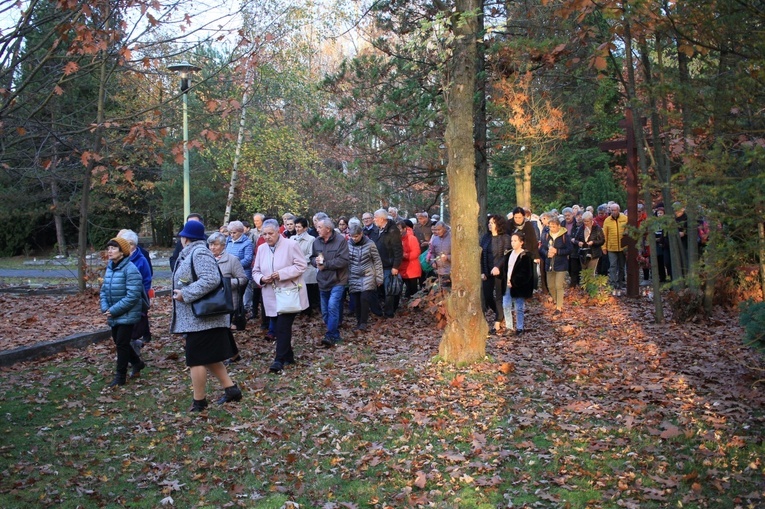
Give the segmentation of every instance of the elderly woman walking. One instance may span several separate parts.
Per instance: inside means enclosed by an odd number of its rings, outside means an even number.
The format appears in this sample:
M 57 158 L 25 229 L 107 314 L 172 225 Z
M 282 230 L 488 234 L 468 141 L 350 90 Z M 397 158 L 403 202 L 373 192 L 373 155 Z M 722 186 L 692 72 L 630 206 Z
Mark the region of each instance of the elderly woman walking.
M 238 353 L 229 326 L 231 317 L 227 314 L 198 317 L 193 312 L 191 303 L 203 297 L 220 285 L 221 275 L 216 261 L 211 251 L 206 247 L 204 225 L 197 221 L 188 221 L 179 235 L 183 248 L 178 258 L 173 276 L 173 313 L 171 327 L 171 332 L 185 335 L 186 363 L 190 368 L 193 391 L 193 402 L 190 411 L 195 412 L 202 411 L 209 405 L 205 395 L 208 369 L 218 380 L 224 389 L 224 395 L 217 400 L 218 404 L 241 400 L 242 396 L 241 389 L 230 379 L 223 361 L 233 357 Z
M 103 283 L 100 290 L 100 308 L 112 330 L 112 337 L 116 345 L 117 357 L 115 376 L 109 387 L 121 386 L 126 383 L 128 362 L 133 366 L 131 376 L 136 376 L 145 366 L 139 355 L 130 345 L 133 327 L 141 318 L 143 302 L 143 286 L 141 273 L 129 259 L 131 252 L 128 241 L 122 238 L 113 238 L 107 244 L 107 252 L 108 262 Z
M 305 256 L 299 244 L 280 235 L 278 221 L 269 218 L 263 223 L 261 236 L 266 242 L 258 247 L 252 272 L 254 282 L 262 287 L 263 304 L 267 316 L 275 321 L 276 347 L 275 358 L 268 371 L 274 373 L 280 373 L 285 365 L 294 364 L 295 358 L 292 346 L 292 325 L 297 314 L 308 307 L 308 299 L 303 276 L 307 266 Z M 277 302 L 276 290 L 298 290 L 299 310 L 293 311 L 281 311 Z
M 357 321 L 356 330 L 363 331 L 367 330 L 367 324 L 371 300 L 376 298 L 378 287 L 384 283 L 384 273 L 380 256 L 375 243 L 363 233 L 363 226 L 353 222 L 349 227 L 349 238 L 348 242 L 349 254 L 349 293 Z
M 234 307 L 234 311 L 231 316 L 233 322 L 233 316 L 243 304 L 242 298 L 244 289 L 246 288 L 249 282 L 244 270 L 241 265 L 239 259 L 225 251 L 227 241 L 227 237 L 217 231 L 208 237 L 207 242 L 209 248 L 216 260 L 221 271 L 221 276 L 229 278 L 231 282 L 232 296 Z M 225 362 L 226 365 L 241 360 L 239 352 L 234 357 Z M 230 328 L 235 329 L 234 324 Z

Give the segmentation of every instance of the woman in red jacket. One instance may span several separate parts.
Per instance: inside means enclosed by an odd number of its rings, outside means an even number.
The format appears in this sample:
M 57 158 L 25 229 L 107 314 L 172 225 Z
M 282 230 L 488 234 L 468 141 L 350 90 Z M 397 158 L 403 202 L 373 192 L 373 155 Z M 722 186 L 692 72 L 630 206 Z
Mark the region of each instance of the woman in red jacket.
M 403 259 L 399 269 L 401 276 L 406 288 L 406 298 L 409 298 L 417 292 L 419 279 L 422 274 L 422 269 L 419 261 L 420 251 L 420 244 L 413 232 L 413 223 L 408 219 L 403 220 L 399 220 L 397 224 L 401 232 L 401 236 L 403 248 Z

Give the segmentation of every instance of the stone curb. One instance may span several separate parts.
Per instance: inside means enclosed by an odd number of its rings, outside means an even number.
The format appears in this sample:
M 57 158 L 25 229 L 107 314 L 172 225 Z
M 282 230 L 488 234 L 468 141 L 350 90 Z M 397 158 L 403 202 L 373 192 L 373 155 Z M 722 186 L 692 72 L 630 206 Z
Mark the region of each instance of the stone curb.
M 59 353 L 69 348 L 82 348 L 95 343 L 111 338 L 111 329 L 106 329 L 93 332 L 76 334 L 60 339 L 19 348 L 0 353 L 0 367 L 5 367 L 10 366 L 18 362 L 29 361 Z
M 51 356 L 70 348 L 83 348 L 88 346 L 111 338 L 111 329 L 103 329 L 93 332 L 83 333 L 79 333 L 59 339 L 51 341 L 18 348 L 2 352 L 0 352 L 0 367 L 7 367 L 20 362 L 30 361 L 44 357 Z M 169 295 L 171 290 L 156 291 L 156 295 Z

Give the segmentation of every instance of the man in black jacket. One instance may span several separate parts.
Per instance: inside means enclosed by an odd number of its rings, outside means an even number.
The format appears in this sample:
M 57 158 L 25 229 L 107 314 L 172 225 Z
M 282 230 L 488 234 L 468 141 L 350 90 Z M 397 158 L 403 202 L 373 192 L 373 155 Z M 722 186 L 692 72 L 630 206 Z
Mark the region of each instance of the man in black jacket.
M 403 259 L 403 248 L 400 231 L 393 220 L 388 218 L 388 212 L 384 209 L 379 209 L 374 214 L 374 223 L 378 231 L 369 236 L 375 243 L 381 259 L 382 263 L 385 281 L 382 288 L 383 293 L 389 285 L 389 280 L 393 277 L 397 277 L 399 267 Z M 385 302 L 384 311 L 386 317 L 393 317 L 399 303 L 400 293 L 396 295 L 384 295 Z

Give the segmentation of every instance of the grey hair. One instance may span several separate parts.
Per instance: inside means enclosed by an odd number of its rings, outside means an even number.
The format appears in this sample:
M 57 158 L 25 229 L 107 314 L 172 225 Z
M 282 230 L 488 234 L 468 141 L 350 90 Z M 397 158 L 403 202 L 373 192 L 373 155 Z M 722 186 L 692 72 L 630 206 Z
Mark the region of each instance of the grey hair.
M 253 216 L 253 218 L 258 217 L 262 220 L 265 220 L 265 215 L 261 213 L 254 213 Z
M 313 219 L 317 221 L 321 221 L 329 217 L 326 213 L 322 212 L 317 212 L 313 217 Z
M 280 227 L 278 221 L 274 219 L 268 219 L 263 222 L 262 229 L 263 230 L 268 227 L 275 229 L 278 233 Z
M 562 214 L 571 213 L 575 212 L 574 211 L 572 207 L 566 207 L 562 209 Z
M 297 217 L 293 214 L 288 212 L 288 213 L 283 214 L 282 219 L 285 220 L 295 220 L 296 218 Z
M 334 229 L 335 226 L 333 221 L 329 217 L 325 217 L 325 218 L 319 220 L 318 222 L 325 227 L 332 229 Z
M 591 220 L 593 219 L 593 215 L 592 212 L 588 211 L 585 211 L 585 212 L 581 214 L 582 220 Z
M 549 214 L 549 222 L 551 223 L 555 223 L 559 225 L 561 224 L 561 220 L 558 215 L 553 214 Z
M 610 205 L 611 208 L 616 207 L 620 212 L 621 210 L 620 205 L 618 203 L 614 202 L 613 201 Z
M 356 222 L 351 222 L 348 227 L 349 235 L 357 235 L 363 232 L 363 230 L 362 225 Z
M 223 245 L 225 246 L 227 242 L 227 237 L 219 232 L 214 232 L 208 237 L 207 241 L 208 245 L 217 244 Z
M 134 246 L 138 246 L 138 238 L 137 234 L 133 231 L 128 229 L 123 229 L 118 233 L 117 237 L 122 238 L 128 241 L 128 243 Z
M 443 227 L 447 229 L 449 229 L 448 225 L 445 224 L 444 221 L 440 220 L 434 224 L 434 227 Z
M 605 212 L 608 210 L 608 206 L 606 204 L 602 204 L 597 207 L 597 211 L 600 212 Z
M 233 221 L 229 222 L 227 226 L 229 230 L 230 231 L 244 232 L 244 226 L 242 222 L 237 220 L 238 221 Z
M 354 216 L 348 220 L 348 223 L 349 229 L 351 225 L 356 224 L 362 227 L 362 225 L 361 220 Z
M 388 211 L 382 208 L 377 210 L 374 213 L 374 217 L 383 217 L 387 218 L 388 216 Z

